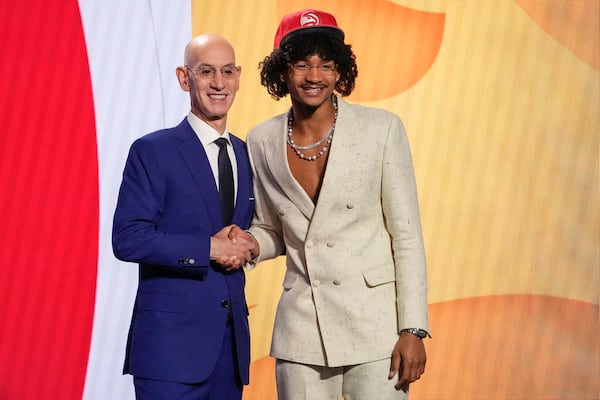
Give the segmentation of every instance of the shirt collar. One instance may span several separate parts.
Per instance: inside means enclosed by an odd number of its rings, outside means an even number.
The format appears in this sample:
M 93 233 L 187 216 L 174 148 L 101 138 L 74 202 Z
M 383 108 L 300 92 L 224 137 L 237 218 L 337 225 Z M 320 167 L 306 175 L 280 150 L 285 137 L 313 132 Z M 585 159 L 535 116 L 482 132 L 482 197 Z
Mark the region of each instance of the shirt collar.
M 199 118 L 191 112 L 187 115 L 187 120 L 190 125 L 203 145 L 204 147 L 212 143 L 217 139 L 222 137 L 228 140 L 229 143 L 231 143 L 229 131 L 226 127 L 225 132 L 222 136 L 213 128 L 204 121 Z

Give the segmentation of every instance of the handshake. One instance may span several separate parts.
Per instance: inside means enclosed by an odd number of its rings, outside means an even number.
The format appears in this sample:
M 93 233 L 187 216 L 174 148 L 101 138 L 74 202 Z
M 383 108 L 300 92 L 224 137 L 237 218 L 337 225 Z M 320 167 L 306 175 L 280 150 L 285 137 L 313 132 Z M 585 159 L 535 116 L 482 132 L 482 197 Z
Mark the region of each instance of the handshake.
M 228 225 L 211 237 L 210 248 L 210 258 L 218 263 L 227 271 L 232 271 L 238 269 L 258 256 L 259 252 L 259 245 L 255 238 L 247 232 L 236 225 Z

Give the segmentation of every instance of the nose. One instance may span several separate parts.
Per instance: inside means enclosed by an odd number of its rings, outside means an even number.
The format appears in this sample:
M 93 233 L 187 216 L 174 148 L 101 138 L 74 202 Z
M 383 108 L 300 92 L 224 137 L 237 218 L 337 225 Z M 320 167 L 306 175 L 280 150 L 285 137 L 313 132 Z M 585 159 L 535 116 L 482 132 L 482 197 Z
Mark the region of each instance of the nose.
M 315 66 L 311 66 L 309 70 L 307 72 L 305 76 L 305 80 L 312 82 L 317 82 L 322 80 L 322 72 L 319 68 Z
M 222 75 L 221 71 L 216 71 L 214 76 L 211 81 L 211 86 L 213 86 L 215 88 L 220 88 L 218 89 L 224 88 L 224 79 Z

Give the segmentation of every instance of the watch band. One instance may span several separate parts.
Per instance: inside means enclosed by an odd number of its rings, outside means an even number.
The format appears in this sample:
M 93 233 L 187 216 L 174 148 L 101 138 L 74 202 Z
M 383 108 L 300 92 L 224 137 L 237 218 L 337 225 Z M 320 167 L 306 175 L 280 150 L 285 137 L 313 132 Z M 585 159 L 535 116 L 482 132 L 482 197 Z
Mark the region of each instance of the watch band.
M 428 333 L 427 331 L 421 329 L 415 328 L 405 328 L 407 329 L 403 329 L 399 332 L 407 332 L 412 334 L 416 336 L 420 339 L 424 339 L 426 337 L 431 337 Z

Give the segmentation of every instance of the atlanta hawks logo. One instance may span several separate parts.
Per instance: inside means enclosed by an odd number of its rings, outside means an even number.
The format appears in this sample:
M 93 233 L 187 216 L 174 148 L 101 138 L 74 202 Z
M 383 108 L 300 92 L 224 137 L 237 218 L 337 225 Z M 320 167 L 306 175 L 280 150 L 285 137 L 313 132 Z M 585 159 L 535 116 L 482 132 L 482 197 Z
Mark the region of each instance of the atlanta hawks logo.
M 320 24 L 320 22 L 319 18 L 315 13 L 311 12 L 307 12 L 303 14 L 302 14 L 300 18 L 300 24 L 302 27 L 307 26 L 315 26 Z

